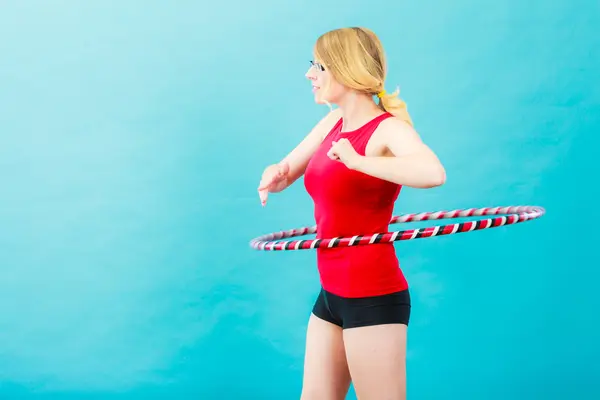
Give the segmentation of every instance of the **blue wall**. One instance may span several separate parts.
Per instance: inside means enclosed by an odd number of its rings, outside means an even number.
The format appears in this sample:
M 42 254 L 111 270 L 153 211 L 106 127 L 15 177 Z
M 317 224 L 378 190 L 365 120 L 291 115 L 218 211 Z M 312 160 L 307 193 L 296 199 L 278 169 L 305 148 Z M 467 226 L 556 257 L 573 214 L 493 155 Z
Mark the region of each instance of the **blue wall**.
M 588 399 L 600 397 L 597 283 L 600 277 L 595 246 L 598 238 L 595 177 L 600 119 L 600 46 L 598 1 L 477 2 L 468 0 L 377 3 L 381 8 L 354 1 L 284 3 L 272 0 L 254 2 L 60 1 L 38 2 L 3 1 L 0 16 L 0 399 L 37 394 L 143 399 L 166 392 L 179 398 L 295 399 L 300 389 L 305 326 L 318 285 L 313 252 L 256 252 L 247 243 L 260 233 L 313 224 L 311 203 L 301 182 L 262 208 L 255 192 L 263 167 L 285 155 L 327 110 L 314 104 L 304 76 L 314 41 L 324 30 L 358 24 L 376 30 L 387 48 L 390 70 L 388 89 L 399 84 L 422 138 L 436 151 L 446 166 L 449 180 L 444 187 L 426 191 L 406 188 L 398 202 L 396 213 L 497 205 L 534 204 L 545 206 L 548 214 L 539 220 L 503 228 L 397 244 L 399 258 L 412 287 L 414 304 L 409 340 L 409 395 L 416 399 Z

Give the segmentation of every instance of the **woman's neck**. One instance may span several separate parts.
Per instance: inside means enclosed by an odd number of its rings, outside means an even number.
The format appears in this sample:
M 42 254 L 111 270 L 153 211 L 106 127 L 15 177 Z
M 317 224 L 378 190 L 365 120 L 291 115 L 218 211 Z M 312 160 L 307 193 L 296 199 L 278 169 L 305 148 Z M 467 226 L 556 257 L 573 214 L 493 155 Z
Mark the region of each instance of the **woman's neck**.
M 337 103 L 341 111 L 343 120 L 342 131 L 352 131 L 359 128 L 370 120 L 383 113 L 383 112 L 373 100 L 371 96 L 361 94 L 351 93 Z

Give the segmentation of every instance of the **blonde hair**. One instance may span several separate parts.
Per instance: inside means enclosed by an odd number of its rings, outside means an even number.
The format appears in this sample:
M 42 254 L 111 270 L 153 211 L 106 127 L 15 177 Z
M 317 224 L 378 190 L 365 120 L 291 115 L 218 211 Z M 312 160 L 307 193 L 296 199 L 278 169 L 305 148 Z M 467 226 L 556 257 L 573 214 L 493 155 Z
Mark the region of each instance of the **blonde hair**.
M 379 97 L 379 108 L 412 125 L 412 120 L 408 112 L 406 104 L 399 96 L 399 87 L 392 93 L 385 93 L 385 81 L 387 70 L 385 55 L 383 47 L 379 39 L 374 32 L 366 28 L 354 27 L 336 29 L 325 33 L 318 38 L 315 45 L 315 56 L 331 74 L 337 82 L 357 92 Z

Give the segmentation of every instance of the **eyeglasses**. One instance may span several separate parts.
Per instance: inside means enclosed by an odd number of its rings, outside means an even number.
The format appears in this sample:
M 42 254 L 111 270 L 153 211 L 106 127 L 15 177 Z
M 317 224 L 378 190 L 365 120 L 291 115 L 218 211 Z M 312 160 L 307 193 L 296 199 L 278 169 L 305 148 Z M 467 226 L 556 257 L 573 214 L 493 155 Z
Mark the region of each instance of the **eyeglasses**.
M 312 67 L 317 68 L 320 72 L 325 71 L 325 69 L 321 63 L 315 62 L 311 60 L 310 62 Z

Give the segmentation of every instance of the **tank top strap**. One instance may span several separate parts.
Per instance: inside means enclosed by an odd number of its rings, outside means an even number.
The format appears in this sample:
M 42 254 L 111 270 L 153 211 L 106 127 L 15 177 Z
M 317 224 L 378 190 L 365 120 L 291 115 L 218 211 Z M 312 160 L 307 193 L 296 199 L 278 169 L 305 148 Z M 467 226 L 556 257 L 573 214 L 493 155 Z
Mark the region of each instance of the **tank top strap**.
M 333 138 L 341 132 L 343 122 L 343 118 L 339 118 L 337 122 L 335 124 L 324 137 L 324 140 L 331 139 Z
M 389 118 L 393 117 L 393 114 L 392 114 L 388 112 L 384 112 L 384 113 L 375 118 L 371 121 L 369 125 L 372 125 L 372 128 L 370 134 L 371 135 L 379 125 L 380 123 Z
M 365 154 L 366 147 L 370 139 L 377 128 L 381 122 L 393 116 L 390 112 L 386 112 L 374 118 L 357 130 L 351 133 L 348 138 L 357 152 L 362 155 L 366 155 Z

